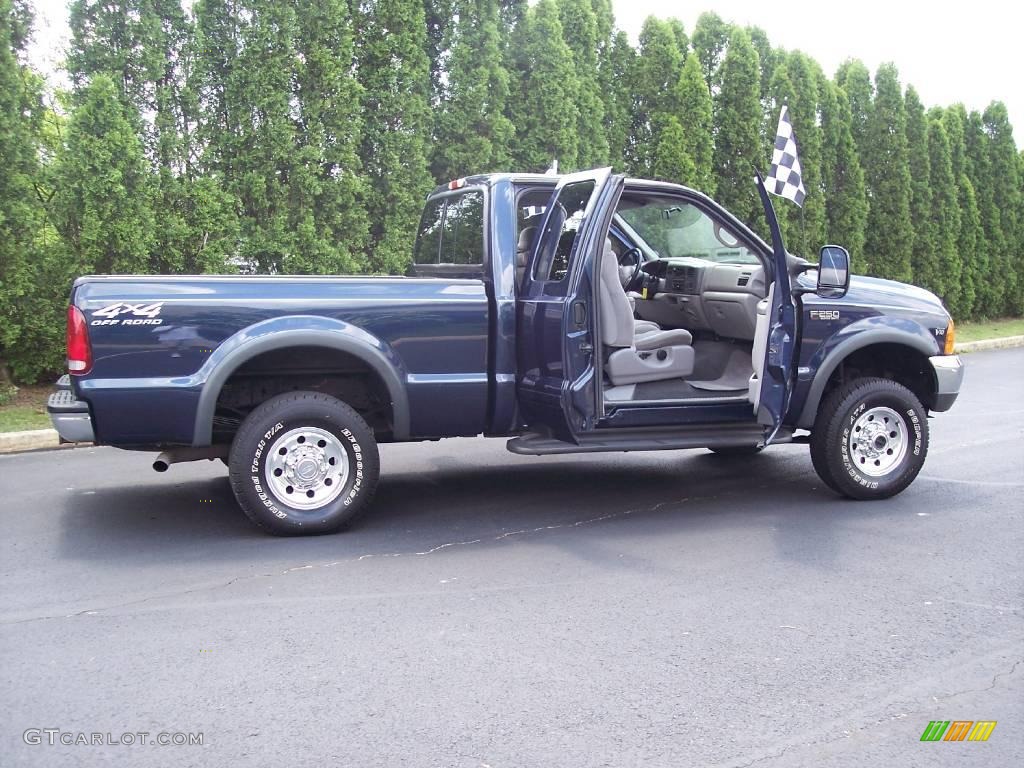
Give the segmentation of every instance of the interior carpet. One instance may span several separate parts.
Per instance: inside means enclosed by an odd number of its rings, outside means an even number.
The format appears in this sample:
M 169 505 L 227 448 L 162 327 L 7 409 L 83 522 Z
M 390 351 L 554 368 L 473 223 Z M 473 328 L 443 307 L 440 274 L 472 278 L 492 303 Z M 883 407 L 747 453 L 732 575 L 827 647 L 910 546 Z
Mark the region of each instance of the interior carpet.
M 747 391 L 749 387 L 749 382 L 752 372 L 751 353 L 740 350 L 733 350 L 728 360 L 723 373 L 716 379 L 704 381 L 690 380 L 686 382 L 695 389 L 717 392 Z

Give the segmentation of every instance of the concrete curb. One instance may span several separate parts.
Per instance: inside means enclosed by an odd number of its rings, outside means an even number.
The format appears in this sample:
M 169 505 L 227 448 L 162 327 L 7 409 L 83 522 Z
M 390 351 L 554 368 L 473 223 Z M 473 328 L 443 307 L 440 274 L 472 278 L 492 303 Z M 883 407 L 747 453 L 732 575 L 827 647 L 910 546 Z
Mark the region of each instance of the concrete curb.
M 1024 346 L 1024 335 L 1014 336 L 960 343 L 956 343 L 954 349 L 955 353 L 968 353 L 978 351 L 1001 349 L 1019 347 Z
M 56 448 L 60 446 L 58 435 L 54 429 L 24 431 L 0 433 L 0 454 Z

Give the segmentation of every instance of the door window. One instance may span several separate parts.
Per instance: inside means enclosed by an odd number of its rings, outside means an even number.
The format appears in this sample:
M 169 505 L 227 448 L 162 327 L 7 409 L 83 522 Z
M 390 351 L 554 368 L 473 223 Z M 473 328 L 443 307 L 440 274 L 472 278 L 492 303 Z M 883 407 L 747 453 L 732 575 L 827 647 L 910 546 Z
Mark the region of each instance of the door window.
M 691 257 L 719 263 L 746 264 L 759 264 L 759 260 L 754 254 L 729 227 L 691 203 L 666 198 L 647 200 L 644 205 L 620 209 L 619 214 L 661 258 L 674 258 Z
M 574 257 L 576 237 L 583 222 L 588 204 L 595 189 L 595 182 L 590 179 L 567 184 L 559 195 L 555 210 L 550 217 L 544 233 L 544 250 L 538 254 L 534 271 L 534 280 L 558 282 L 564 280 L 571 270 L 571 262 Z

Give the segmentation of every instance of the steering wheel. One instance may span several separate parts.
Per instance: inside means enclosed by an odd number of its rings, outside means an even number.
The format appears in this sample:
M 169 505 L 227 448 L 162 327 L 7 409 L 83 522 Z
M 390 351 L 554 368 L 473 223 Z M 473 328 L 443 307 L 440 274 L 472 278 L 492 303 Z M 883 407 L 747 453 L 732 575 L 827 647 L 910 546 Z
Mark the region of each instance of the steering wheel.
M 642 255 L 642 251 L 635 247 L 630 249 L 618 257 L 620 280 L 625 290 L 630 290 L 630 286 L 635 284 L 640 273 L 644 262 Z

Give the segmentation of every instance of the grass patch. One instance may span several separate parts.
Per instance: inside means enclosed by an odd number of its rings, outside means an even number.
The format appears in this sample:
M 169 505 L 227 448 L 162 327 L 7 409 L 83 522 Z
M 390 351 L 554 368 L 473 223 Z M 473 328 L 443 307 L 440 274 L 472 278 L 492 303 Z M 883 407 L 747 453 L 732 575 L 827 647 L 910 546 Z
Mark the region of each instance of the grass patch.
M 49 394 L 53 390 L 52 386 L 25 386 L 19 388 L 8 403 L 0 407 L 0 432 L 8 432 L 50 428 L 52 424 L 46 411 L 46 401 Z
M 0 432 L 9 432 L 50 428 L 52 426 L 45 409 L 32 406 L 7 406 L 0 409 Z
M 1024 318 L 1004 318 L 987 321 L 965 322 L 956 326 L 956 342 L 962 342 L 976 341 L 1007 337 L 1011 336 L 1024 335 Z

